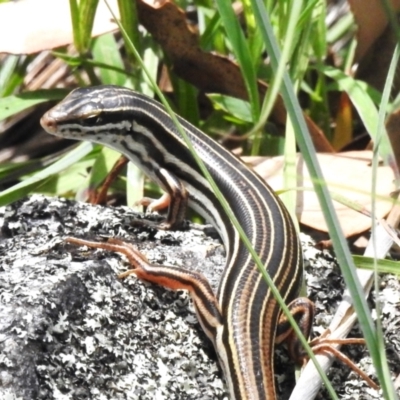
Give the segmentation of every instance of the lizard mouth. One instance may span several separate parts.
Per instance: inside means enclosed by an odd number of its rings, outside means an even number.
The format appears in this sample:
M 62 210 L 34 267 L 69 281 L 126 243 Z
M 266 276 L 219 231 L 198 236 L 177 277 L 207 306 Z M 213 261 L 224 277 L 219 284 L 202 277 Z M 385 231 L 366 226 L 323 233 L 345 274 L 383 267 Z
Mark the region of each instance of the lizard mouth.
M 49 133 L 51 134 L 55 134 L 57 131 L 57 127 L 58 129 L 57 123 L 55 119 L 51 117 L 51 115 L 47 111 L 42 117 L 40 121 L 41 126 Z

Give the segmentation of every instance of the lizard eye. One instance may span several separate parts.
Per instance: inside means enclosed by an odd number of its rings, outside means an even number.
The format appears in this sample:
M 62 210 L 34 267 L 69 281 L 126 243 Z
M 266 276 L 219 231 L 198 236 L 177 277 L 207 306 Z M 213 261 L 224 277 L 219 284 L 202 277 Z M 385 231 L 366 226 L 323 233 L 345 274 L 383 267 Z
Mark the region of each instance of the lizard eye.
M 98 115 L 92 115 L 82 119 L 80 121 L 82 125 L 88 127 L 92 127 L 98 125 L 102 122 L 102 119 L 100 114 L 96 114 Z

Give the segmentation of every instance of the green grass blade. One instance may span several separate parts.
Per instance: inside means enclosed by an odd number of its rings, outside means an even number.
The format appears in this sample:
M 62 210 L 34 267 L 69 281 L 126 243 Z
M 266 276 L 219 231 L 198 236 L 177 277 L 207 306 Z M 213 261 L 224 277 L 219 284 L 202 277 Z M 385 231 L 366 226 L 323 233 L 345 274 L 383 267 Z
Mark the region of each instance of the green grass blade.
M 200 119 L 197 97 L 198 91 L 194 86 L 188 83 L 183 80 L 178 78 L 173 80 L 174 92 L 177 103 L 177 107 L 180 111 L 180 115 L 194 125 L 199 127 Z
M 382 259 L 376 260 L 375 258 L 357 255 L 353 255 L 353 259 L 355 264 L 358 268 L 374 271 L 374 270 L 382 274 L 387 274 L 400 275 L 400 261 L 395 261 Z
M 156 80 L 160 63 L 160 58 L 157 53 L 157 50 L 149 46 L 143 51 L 143 59 L 149 73 Z M 140 89 L 140 92 L 150 97 L 154 97 L 154 92 L 153 88 L 146 75 L 142 69 L 141 73 L 139 85 Z
M 212 101 L 214 110 L 222 110 L 232 115 L 240 120 L 250 123 L 252 122 L 251 108 L 249 102 L 236 98 L 219 94 L 210 94 L 206 96 Z
M 71 17 L 71 21 L 73 29 L 73 38 L 74 44 L 79 53 L 82 54 L 83 52 L 83 46 L 80 27 L 80 17 L 78 0 L 69 0 Z
M 107 68 L 100 68 L 101 83 L 106 84 L 112 84 L 122 86 L 126 82 L 127 76 L 125 71 L 124 73 L 124 65 L 114 34 L 110 33 L 98 37 L 94 40 L 92 48 L 93 57 L 95 62 L 98 62 L 97 66 L 102 65 L 107 65 Z
M 80 54 L 85 54 L 89 49 L 92 40 L 91 35 L 93 27 L 95 15 L 99 0 L 81 0 L 79 6 L 79 24 L 80 40 L 81 38 L 80 45 L 81 46 L 78 50 Z
M 0 187 L 10 182 L 14 182 L 20 177 L 36 171 L 42 167 L 42 163 L 40 160 L 36 160 L 32 159 L 34 160 L 29 160 L 21 162 L 4 162 L 0 163 Z
M 212 9 L 213 15 L 205 24 L 204 20 L 210 12 L 211 10 L 208 9 L 199 5 L 198 7 L 199 19 L 199 27 L 201 34 L 199 46 L 201 48 L 205 51 L 211 51 L 213 48 L 212 44 L 214 36 L 221 24 L 221 20 L 218 13 L 213 10 Z
M 5 119 L 17 113 L 25 110 L 33 106 L 52 100 L 59 100 L 65 97 L 68 91 L 64 89 L 53 89 L 49 90 L 40 90 L 29 92 L 22 93 L 17 95 L 13 95 L 6 97 L 0 99 L 0 121 Z
M 10 55 L 4 60 L 2 60 L 2 64 L 0 68 L 0 98 L 6 96 L 12 92 L 9 89 L 9 82 L 13 74 L 17 67 L 19 59 L 19 56 L 15 55 Z
M 63 171 L 59 174 L 55 174 L 46 179 L 34 189 L 35 192 L 43 194 L 47 196 L 53 196 L 72 197 L 75 193 L 75 198 L 78 200 L 85 201 L 88 197 L 89 192 L 87 183 L 88 179 L 88 171 L 92 167 L 97 150 L 94 150 L 84 157 Z
M 122 156 L 116 151 L 104 146 L 101 150 L 94 163 L 92 166 L 91 171 L 89 178 L 89 183 L 85 186 L 91 189 L 96 189 L 103 182 L 118 160 Z
M 97 60 L 93 60 L 82 56 L 72 56 L 68 54 L 56 51 L 53 51 L 52 54 L 57 57 L 65 61 L 69 65 L 74 68 L 83 65 L 88 65 L 115 72 L 121 75 L 125 75 L 132 76 L 126 70 L 124 65 L 119 67 L 115 65 L 111 65 L 110 63 L 106 62 L 101 62 Z M 119 64 L 115 59 L 112 63 Z M 102 58 L 99 55 L 98 58 Z
M 323 69 L 324 74 L 337 82 L 339 89 L 346 92 L 349 96 L 371 138 L 376 142 L 376 128 L 378 124 L 378 111 L 369 93 L 369 89 L 364 82 L 358 81 L 339 70 L 329 66 L 325 66 Z M 390 141 L 387 135 L 385 133 L 380 140 L 379 152 L 385 163 L 392 166 L 395 165 L 393 152 Z M 397 178 L 399 174 L 396 172 Z
M 232 47 L 234 53 L 239 63 L 248 93 L 252 110 L 253 122 L 257 121 L 259 117 L 260 107 L 256 73 L 253 62 L 252 62 L 250 50 L 236 16 L 232 7 L 232 3 L 228 0 L 216 0 L 217 7 L 226 32 Z
M 381 146 L 385 147 L 383 151 L 386 157 L 393 157 L 391 145 L 389 149 L 387 143 L 389 139 L 385 127 L 386 109 L 387 111 L 400 54 L 400 48 L 398 43 L 392 57 L 383 92 L 375 132 L 374 147 L 373 170 L 371 189 L 371 202 L 372 226 L 371 235 L 373 254 L 378 255 L 377 246 L 378 237 L 377 239 L 376 204 L 377 173 L 379 162 L 379 154 L 382 154 Z M 379 362 L 382 368 L 381 374 L 385 382 L 381 382 L 384 392 L 388 392 L 389 395 L 393 395 L 390 391 L 393 387 L 391 376 L 389 369 L 385 348 L 384 337 L 382 325 L 380 318 L 377 318 L 377 337 L 378 345 L 382 351 L 378 352 L 380 357 Z M 380 289 L 378 274 L 378 261 L 374 259 L 374 283 L 375 293 L 378 294 Z M 377 316 L 381 315 L 381 308 L 378 300 L 376 306 Z M 397 168 L 394 168 L 397 178 L 397 182 L 399 182 L 399 174 Z
M 142 44 L 140 39 L 138 14 L 137 13 L 136 2 L 131 0 L 118 0 L 118 4 L 121 18 L 121 22 L 125 29 L 129 38 L 133 42 L 135 47 L 139 52 L 139 54 L 142 54 Z M 136 64 L 135 58 L 127 46 L 128 57 L 133 66 Z
M 277 69 L 274 74 L 272 81 L 263 102 L 260 118 L 251 131 L 256 132 L 262 129 L 262 128 L 266 123 L 272 109 L 273 108 L 281 86 L 283 78 L 283 74 L 285 70 L 293 48 L 293 44 L 296 33 L 295 29 L 300 16 L 301 11 L 303 7 L 303 0 L 298 0 L 294 2 L 290 12 L 284 45 Z M 259 154 L 259 147 L 260 143 L 259 141 L 255 141 L 252 151 L 253 155 Z
M 0 192 L 0 206 L 6 205 L 19 199 L 29 194 L 33 188 L 40 186 L 43 183 L 49 178 L 72 165 L 87 155 L 93 148 L 93 144 L 86 142 L 84 142 L 52 165 L 44 169 L 27 179 L 10 188 Z

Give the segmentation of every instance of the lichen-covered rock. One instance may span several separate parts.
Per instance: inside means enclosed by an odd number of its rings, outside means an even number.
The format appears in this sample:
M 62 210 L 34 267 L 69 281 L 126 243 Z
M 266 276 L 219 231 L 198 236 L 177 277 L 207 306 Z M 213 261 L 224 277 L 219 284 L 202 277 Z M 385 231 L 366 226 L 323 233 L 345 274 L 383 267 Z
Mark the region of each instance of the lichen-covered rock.
M 117 236 L 134 241 L 152 262 L 187 266 L 215 273 L 214 283 L 218 281 L 218 271 L 224 267 L 223 247 L 218 242 L 197 231 L 169 232 L 133 228 L 128 222 L 134 215 L 128 209 L 96 207 L 60 199 L 47 199 L 41 196 L 34 196 L 27 200 L 16 203 L 0 211 L 1 238 L 0 245 L 0 399 L 40 399 L 223 399 L 225 391 L 212 346 L 202 332 L 191 307 L 186 293 L 169 291 L 160 287 L 139 281 L 133 275 L 121 282 L 116 275 L 128 267 L 122 263 L 119 255 L 97 250 L 80 248 L 64 243 L 62 238 L 68 235 L 96 239 L 97 235 Z
M 36 195 L 0 209 L 0 400 L 81 400 L 131 399 L 138 400 L 211 400 L 228 398 L 212 345 L 201 330 L 188 295 L 182 291 L 175 292 L 137 280 L 134 274 L 122 281 L 117 275 L 130 267 L 119 254 L 66 244 L 63 240 L 67 235 L 100 241 L 105 237 L 119 237 L 136 245 L 152 263 L 174 265 L 203 272 L 216 292 L 225 261 L 223 245 L 198 230 L 168 232 L 131 225 L 131 220 L 144 217 L 126 208 L 101 207 Z M 328 324 L 340 301 L 344 285 L 334 258 L 326 251 L 317 251 L 309 240 L 303 237 L 308 295 L 316 304 L 315 332 L 321 333 Z M 399 325 L 399 281 L 388 276 L 383 278 L 384 287 L 379 296 L 384 305 L 382 321 L 387 337 L 389 360 L 394 374 L 398 373 Z M 341 399 L 379 399 L 379 394 L 341 363 L 335 363 L 327 376 L 332 376 Z M 293 366 L 281 350 L 275 366 L 279 399 L 288 399 L 294 384 L 292 374 L 288 372 Z M 373 370 L 367 350 L 362 346 L 355 346 L 347 355 L 373 376 Z

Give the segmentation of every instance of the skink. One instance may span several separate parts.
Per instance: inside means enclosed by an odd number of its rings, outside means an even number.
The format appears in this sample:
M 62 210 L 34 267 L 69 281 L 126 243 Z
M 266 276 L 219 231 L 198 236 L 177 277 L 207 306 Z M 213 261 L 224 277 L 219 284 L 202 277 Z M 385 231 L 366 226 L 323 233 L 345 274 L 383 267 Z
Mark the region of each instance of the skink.
M 71 242 L 118 251 L 126 254 L 133 265 L 133 272 L 140 278 L 175 289 L 183 288 L 190 291 L 200 323 L 215 348 L 224 373 L 231 399 L 242 400 L 276 400 L 273 357 L 275 341 L 281 341 L 288 329 L 280 315 L 280 308 L 235 229 L 222 208 L 169 115 L 158 102 L 131 90 L 114 86 L 100 86 L 75 89 L 60 103 L 45 114 L 41 120 L 42 127 L 53 135 L 76 140 L 85 140 L 105 145 L 120 152 L 143 170 L 145 174 L 160 185 L 169 196 L 170 203 L 166 220 L 161 227 L 165 229 L 178 227 L 182 223 L 187 204 L 216 227 L 226 249 L 227 260 L 216 297 L 204 276 L 180 268 L 152 265 L 132 246 L 117 240 L 105 244 L 70 238 Z M 299 305 L 296 299 L 302 279 L 302 251 L 294 225 L 286 208 L 268 185 L 231 153 L 191 124 L 178 117 L 181 124 L 231 208 L 287 304 Z M 298 299 L 302 305 L 310 305 L 306 299 Z

